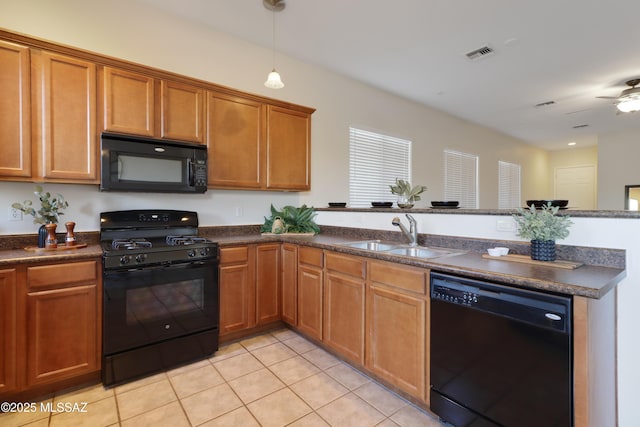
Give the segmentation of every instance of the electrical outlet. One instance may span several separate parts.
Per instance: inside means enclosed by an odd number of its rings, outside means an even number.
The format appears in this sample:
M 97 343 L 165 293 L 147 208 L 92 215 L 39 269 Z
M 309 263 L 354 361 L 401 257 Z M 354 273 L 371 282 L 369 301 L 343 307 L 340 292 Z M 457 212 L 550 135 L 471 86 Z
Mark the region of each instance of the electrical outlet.
M 8 218 L 9 221 L 22 221 L 23 219 L 22 212 L 19 210 L 12 207 L 9 207 L 9 211 Z

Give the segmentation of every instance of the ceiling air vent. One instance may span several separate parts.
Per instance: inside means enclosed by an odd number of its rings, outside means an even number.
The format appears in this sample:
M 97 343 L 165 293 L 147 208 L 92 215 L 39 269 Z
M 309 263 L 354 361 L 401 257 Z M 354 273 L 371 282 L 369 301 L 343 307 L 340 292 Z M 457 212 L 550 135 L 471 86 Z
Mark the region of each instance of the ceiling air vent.
M 554 105 L 555 103 L 555 101 L 549 101 L 545 102 L 539 103 L 535 105 L 536 108 L 540 107 L 544 107 Z
M 495 54 L 495 52 L 491 47 L 487 46 L 484 46 L 480 48 L 467 53 L 466 52 L 466 57 L 470 60 L 477 60 L 484 57 L 490 56 Z

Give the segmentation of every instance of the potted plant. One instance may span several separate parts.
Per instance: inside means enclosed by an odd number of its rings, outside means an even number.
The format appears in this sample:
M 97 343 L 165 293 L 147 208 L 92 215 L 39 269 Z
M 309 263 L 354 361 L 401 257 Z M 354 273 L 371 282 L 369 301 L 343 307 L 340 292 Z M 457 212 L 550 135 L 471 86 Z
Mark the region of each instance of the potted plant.
M 68 207 L 68 203 L 60 193 L 53 196 L 49 192 L 45 192 L 41 186 L 36 185 L 34 193 L 40 201 L 40 207 L 37 211 L 33 206 L 32 200 L 26 200 L 22 203 L 13 203 L 12 207 L 19 210 L 25 214 L 33 216 L 33 222 L 36 224 L 41 224 L 38 237 L 38 247 L 45 247 L 45 242 L 47 235 L 46 228 L 47 224 L 57 224 L 60 216 L 64 214 L 62 211 Z
M 535 260 L 548 261 L 554 261 L 556 258 L 556 250 L 555 241 L 568 237 L 569 233 L 569 226 L 573 224 L 568 215 L 557 216 L 559 207 L 554 207 L 549 203 L 538 209 L 532 204 L 528 209 L 518 208 L 518 214 L 512 215 L 518 226 L 518 236 L 527 239 L 531 241 L 531 258 Z
M 271 204 L 271 215 L 269 218 L 265 217 L 265 221 L 261 228 L 261 233 L 288 234 L 307 234 L 309 233 L 316 234 L 320 232 L 319 226 L 313 221 L 316 214 L 313 207 L 307 207 L 305 204 L 298 208 L 291 206 L 284 206 L 280 212 Z
M 398 196 L 397 204 L 399 208 L 409 208 L 413 207 L 415 201 L 419 201 L 421 199 L 419 195 L 427 189 L 427 187 L 422 185 L 411 186 L 410 182 L 400 179 L 396 178 L 395 185 L 390 185 L 391 193 Z

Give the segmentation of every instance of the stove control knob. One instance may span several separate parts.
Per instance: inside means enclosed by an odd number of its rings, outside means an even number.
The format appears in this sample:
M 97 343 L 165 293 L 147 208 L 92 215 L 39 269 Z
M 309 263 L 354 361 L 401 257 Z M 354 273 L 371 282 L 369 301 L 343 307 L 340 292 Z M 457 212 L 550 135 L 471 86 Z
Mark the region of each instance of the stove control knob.
M 135 258 L 135 259 L 137 263 L 141 263 L 145 261 L 147 257 L 147 255 L 145 254 L 138 254 Z
M 131 256 L 127 255 L 125 255 L 120 258 L 120 264 L 123 265 L 128 264 L 130 262 L 131 258 Z
M 202 248 L 200 251 L 200 255 L 203 256 L 207 256 L 209 252 L 209 248 Z
M 189 257 L 195 257 L 196 255 L 196 251 L 194 249 L 190 249 L 187 253 Z

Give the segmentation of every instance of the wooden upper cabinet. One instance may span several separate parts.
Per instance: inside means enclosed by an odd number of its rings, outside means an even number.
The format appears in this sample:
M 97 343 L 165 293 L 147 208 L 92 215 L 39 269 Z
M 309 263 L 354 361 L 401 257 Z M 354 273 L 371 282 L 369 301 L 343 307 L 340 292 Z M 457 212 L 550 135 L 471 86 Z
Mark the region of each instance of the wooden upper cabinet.
M 103 130 L 134 134 L 151 137 L 155 135 L 154 130 L 155 123 L 154 78 L 140 74 L 109 67 L 104 67 L 102 78 L 102 100 Z
M 290 190 L 305 191 L 310 190 L 311 118 L 310 113 L 269 105 L 267 109 L 267 171 L 266 188 L 274 190 Z
M 22 177 L 27 178 L 31 176 L 31 131 L 30 70 L 29 51 L 27 47 L 11 43 L 0 41 L 0 162 L 0 176 L 13 177 Z
M 158 79 L 148 75 L 105 66 L 102 73 L 102 100 L 101 104 L 102 114 L 102 129 L 108 131 L 205 144 L 204 119 L 205 114 L 204 101 L 204 89 L 198 86 Z
M 201 144 L 205 144 L 204 131 L 204 116 L 205 112 L 204 103 L 204 91 L 202 88 L 186 84 L 162 80 L 160 83 L 161 116 L 160 125 L 160 138 L 172 139 L 196 142 Z
M 54 182 L 99 182 L 97 165 L 98 151 L 96 117 L 97 104 L 96 97 L 96 66 L 91 62 L 44 51 L 32 50 L 33 115 L 36 124 L 34 128 L 34 153 L 36 157 L 36 171 L 31 175 L 37 179 L 44 179 Z
M 207 143 L 208 147 L 209 167 L 208 184 L 213 188 L 231 188 L 260 189 L 264 180 L 264 159 L 265 147 L 263 133 L 265 118 L 265 110 L 262 103 L 240 97 L 208 92 L 207 99 L 208 133 Z

